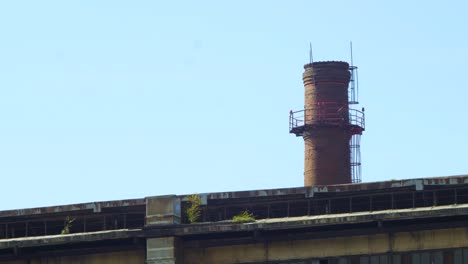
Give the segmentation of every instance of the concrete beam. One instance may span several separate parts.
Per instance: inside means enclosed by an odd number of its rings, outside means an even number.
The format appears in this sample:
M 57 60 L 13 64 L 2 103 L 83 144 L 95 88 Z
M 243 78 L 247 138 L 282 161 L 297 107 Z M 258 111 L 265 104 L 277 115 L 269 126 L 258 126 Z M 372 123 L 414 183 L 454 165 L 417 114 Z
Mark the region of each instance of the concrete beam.
M 79 233 L 63 235 L 53 235 L 33 237 L 16 238 L 8 239 L 4 239 L 0 240 L 0 249 L 18 248 L 29 247 L 36 247 L 56 245 L 77 243 L 101 241 L 106 240 L 118 240 L 139 237 L 143 237 L 143 232 L 140 230 L 126 230 L 101 231 L 84 233 Z

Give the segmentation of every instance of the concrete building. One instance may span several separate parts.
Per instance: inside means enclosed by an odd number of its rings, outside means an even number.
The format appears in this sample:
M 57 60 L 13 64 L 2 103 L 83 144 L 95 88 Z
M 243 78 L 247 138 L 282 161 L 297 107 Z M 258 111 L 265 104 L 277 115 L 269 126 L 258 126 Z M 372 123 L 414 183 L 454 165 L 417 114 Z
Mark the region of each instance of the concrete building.
M 30 264 L 49 263 L 175 263 L 179 264 L 262 263 L 318 264 L 391 263 L 413 264 L 434 263 L 468 263 L 468 175 L 454 177 L 419 179 L 395 181 L 236 192 L 199 194 L 202 201 L 200 223 L 188 223 L 185 209 L 188 205 L 187 196 L 158 196 L 141 199 L 92 203 L 6 211 L 0 211 L 0 263 Z M 245 223 L 232 222 L 231 218 L 247 208 L 256 216 L 256 221 Z M 60 234 L 68 219 L 75 219 L 70 229 L 70 234 Z
M 0 264 L 41 264 L 45 263 L 78 264 L 138 263 L 159 264 L 365 264 L 468 264 L 468 176 L 459 176 L 360 183 L 358 151 L 360 136 L 364 130 L 364 111 L 353 110 L 348 106 L 356 102 L 353 94 L 355 67 L 343 62 L 317 62 L 306 65 L 303 77 L 306 97 L 304 110 L 290 113 L 290 132 L 305 139 L 305 160 L 304 187 L 233 192 L 208 193 L 195 195 L 168 195 L 135 199 L 16 210 L 0 211 Z M 200 202 L 197 222 L 189 221 L 193 198 Z M 246 210 L 256 218 L 233 222 L 233 218 Z

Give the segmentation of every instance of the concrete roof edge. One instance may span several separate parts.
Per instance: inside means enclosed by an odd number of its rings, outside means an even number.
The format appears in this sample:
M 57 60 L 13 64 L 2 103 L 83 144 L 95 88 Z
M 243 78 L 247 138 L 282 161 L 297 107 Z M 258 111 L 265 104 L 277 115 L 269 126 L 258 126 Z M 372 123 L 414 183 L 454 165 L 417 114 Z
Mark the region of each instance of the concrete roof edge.
M 100 212 L 104 208 L 121 207 L 130 206 L 145 205 L 146 202 L 145 199 L 128 199 L 122 200 L 107 201 L 84 203 L 74 204 L 54 206 L 33 208 L 19 209 L 0 211 L 0 218 L 8 217 L 12 217 L 33 215 L 37 215 L 57 213 L 79 211 L 86 210 L 90 210 L 94 212 Z
M 241 232 L 259 230 L 276 230 L 326 226 L 345 224 L 355 224 L 383 221 L 393 221 L 413 219 L 419 219 L 451 216 L 468 215 L 468 205 L 457 205 L 428 207 L 412 209 L 387 210 L 371 212 L 363 212 L 325 215 L 268 219 L 264 219 L 249 223 L 230 223 L 226 222 L 189 225 L 179 228 L 176 234 L 181 236 L 188 235 L 198 235 L 221 232 Z
M 53 235 L 32 237 L 16 238 L 4 239 L 0 239 L 0 249 L 4 249 L 18 247 L 29 247 L 44 246 L 75 243 L 90 242 L 104 240 L 112 240 L 129 238 L 138 237 L 142 236 L 142 229 L 120 229 L 122 230 L 101 231 L 82 233 L 78 233 L 63 235 Z
M 215 199 L 226 199 L 249 198 L 275 196 L 298 195 L 303 195 L 307 197 L 313 197 L 315 193 L 338 192 L 347 192 L 364 191 L 396 188 L 413 187 L 417 190 L 422 190 L 427 185 L 433 186 L 442 185 L 447 185 L 468 184 L 468 175 L 421 178 L 408 179 L 373 182 L 346 184 L 320 186 L 281 188 L 224 192 L 199 193 L 204 201 Z M 70 212 L 84 210 L 91 210 L 94 212 L 100 212 L 102 208 L 110 208 L 114 207 L 146 205 L 146 198 L 108 201 L 75 204 L 33 208 L 19 209 L 0 211 L 0 218 L 57 213 Z M 154 198 L 161 197 L 169 197 L 173 196 L 180 197 L 183 201 L 189 194 L 183 195 L 172 195 L 154 196 Z

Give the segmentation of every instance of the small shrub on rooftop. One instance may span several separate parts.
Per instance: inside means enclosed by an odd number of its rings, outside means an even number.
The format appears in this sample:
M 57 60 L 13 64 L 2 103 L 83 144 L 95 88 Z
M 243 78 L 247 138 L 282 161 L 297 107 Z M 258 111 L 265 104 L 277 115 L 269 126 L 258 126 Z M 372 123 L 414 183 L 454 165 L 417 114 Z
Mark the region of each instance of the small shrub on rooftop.
M 232 221 L 236 223 L 241 223 L 254 222 L 255 220 L 255 216 L 247 210 L 244 210 L 244 211 L 237 215 L 232 218 Z

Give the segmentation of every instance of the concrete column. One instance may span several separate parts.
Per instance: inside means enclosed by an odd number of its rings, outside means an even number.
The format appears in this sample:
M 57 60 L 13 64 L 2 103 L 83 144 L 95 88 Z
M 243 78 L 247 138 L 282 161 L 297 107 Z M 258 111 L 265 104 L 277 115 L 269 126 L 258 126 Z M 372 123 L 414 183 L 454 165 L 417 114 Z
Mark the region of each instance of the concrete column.
M 181 218 L 181 201 L 179 197 L 175 195 L 169 195 L 165 196 L 146 197 L 146 209 L 145 226 L 160 225 L 167 225 L 180 224 Z
M 159 226 L 176 225 L 181 223 L 181 199 L 175 195 L 169 195 L 165 196 L 146 197 L 146 207 L 145 228 L 158 228 Z M 155 238 L 147 238 L 146 243 L 146 264 L 181 264 L 181 254 L 179 254 L 181 246 L 180 240 L 174 237 L 159 237 Z
M 146 264 L 179 264 L 183 263 L 181 259 L 180 248 L 179 242 L 177 238 L 173 237 L 162 237 L 158 238 L 151 238 L 147 239 L 147 249 Z

